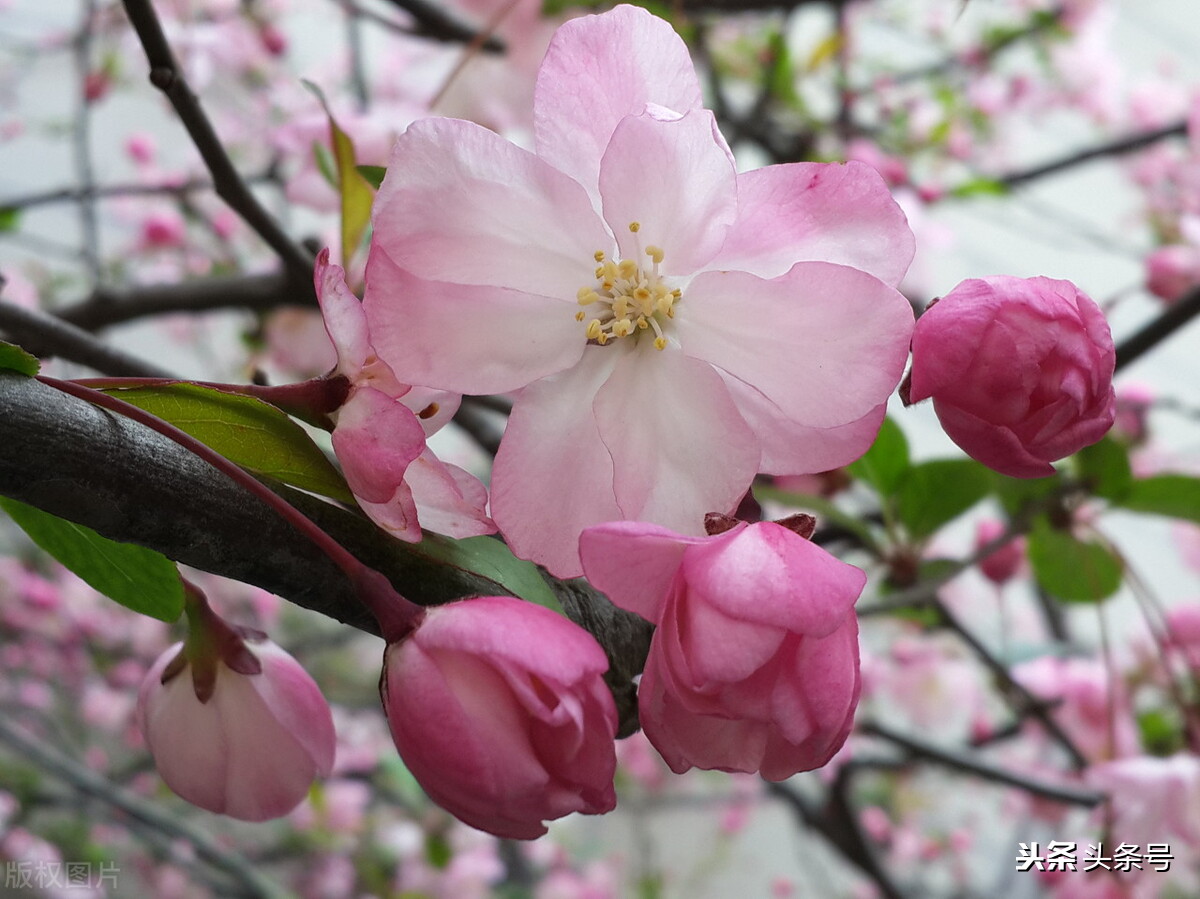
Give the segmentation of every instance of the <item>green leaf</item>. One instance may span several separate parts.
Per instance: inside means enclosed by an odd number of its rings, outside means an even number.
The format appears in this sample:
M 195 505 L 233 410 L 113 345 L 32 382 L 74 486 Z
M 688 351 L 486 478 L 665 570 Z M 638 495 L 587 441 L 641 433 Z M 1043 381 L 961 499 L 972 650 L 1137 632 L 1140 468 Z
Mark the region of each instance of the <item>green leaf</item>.
M 174 383 L 160 386 L 114 389 L 104 391 L 174 425 L 247 470 L 322 495 L 353 504 L 353 495 L 339 472 L 303 429 L 277 408 L 252 397 L 230 394 L 188 383 Z
M 1131 511 L 1168 516 L 1187 520 L 1200 524 L 1200 478 L 1181 474 L 1162 474 L 1134 481 L 1119 501 L 1120 506 Z
M 0 497 L 0 505 L 37 545 L 95 589 L 133 611 L 168 622 L 176 620 L 183 611 L 184 591 L 175 563 L 155 551 L 140 546 L 109 540 L 88 528 L 60 518 L 9 498 Z
M 913 538 L 926 537 L 973 506 L 987 495 L 993 484 L 992 472 L 971 459 L 949 459 L 929 461 L 910 468 L 900 484 L 897 493 L 897 515 Z
M 1119 589 L 1123 576 L 1123 563 L 1107 547 L 1097 542 L 1083 541 L 1066 531 L 1054 529 L 1043 520 L 1035 528 L 1028 540 L 1028 554 L 1036 580 L 1045 591 L 1061 600 L 1071 602 L 1094 602 L 1107 598 Z
M 1090 491 L 1097 496 L 1112 500 L 1118 500 L 1126 494 L 1133 480 L 1127 448 L 1110 436 L 1106 436 L 1100 441 L 1078 452 L 1075 459 L 1079 474 Z
M 980 196 L 1005 196 L 1011 191 L 1003 182 L 988 178 L 980 177 L 968 181 L 952 189 L 949 195 L 958 198 L 964 198 Z
M 473 571 L 503 586 L 517 596 L 548 608 L 559 614 L 564 614 L 556 596 L 533 563 L 516 558 L 502 541 L 489 536 L 480 536 L 457 540 L 426 532 L 421 542 L 415 549 L 438 561 L 463 569 Z
M 379 190 L 387 171 L 386 167 L 371 165 L 356 165 L 356 170 L 374 189 Z
M 909 447 L 903 431 L 891 418 L 885 418 L 873 445 L 862 457 L 849 465 L 848 469 L 852 475 L 868 482 L 883 496 L 890 496 L 899 485 L 910 465 Z
M 14 207 L 0 207 L 0 233 L 8 232 L 17 230 L 20 221 L 21 209 Z
M 12 370 L 28 377 L 35 377 L 40 369 L 40 362 L 37 358 L 18 346 L 4 341 L 0 341 L 0 370 Z
M 336 183 L 341 196 L 341 236 L 343 265 L 347 265 L 361 244 L 369 222 L 374 196 L 374 188 L 358 170 L 353 141 L 340 127 L 335 119 L 321 90 L 313 82 L 303 81 L 304 86 L 317 97 L 325 111 L 328 119 L 337 177 Z
M 993 473 L 995 489 L 1001 504 L 1010 518 L 1017 516 L 1023 512 L 1032 504 L 1043 502 L 1062 488 L 1062 476 L 1057 473 L 1043 478 L 1022 479 Z
M 1159 709 L 1150 709 L 1138 714 L 1137 721 L 1143 746 L 1149 754 L 1165 757 L 1186 749 L 1184 730 L 1177 714 Z

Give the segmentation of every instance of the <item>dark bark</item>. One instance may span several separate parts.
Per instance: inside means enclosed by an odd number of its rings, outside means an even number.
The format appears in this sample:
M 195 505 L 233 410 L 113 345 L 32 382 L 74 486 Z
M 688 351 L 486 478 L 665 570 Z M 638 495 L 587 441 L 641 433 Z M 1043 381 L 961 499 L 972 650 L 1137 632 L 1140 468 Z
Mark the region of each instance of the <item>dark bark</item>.
M 150 547 L 184 564 L 261 587 L 294 603 L 370 633 L 378 633 L 372 616 L 361 606 L 344 574 L 306 539 L 259 500 L 174 443 L 144 427 L 18 374 L 0 371 L 0 493 L 88 527 L 109 538 Z M 433 560 L 419 545 L 397 541 L 358 514 L 283 486 L 277 490 L 361 560 L 384 573 L 402 594 L 421 605 L 434 605 L 473 595 L 509 593 L 502 586 L 483 576 Z M 581 582 L 566 583 L 547 577 L 570 617 L 594 634 L 611 658 L 611 680 L 621 713 L 623 734 L 636 729 L 636 708 L 629 679 L 643 668 L 651 628 L 644 620 L 614 607 L 603 595 Z

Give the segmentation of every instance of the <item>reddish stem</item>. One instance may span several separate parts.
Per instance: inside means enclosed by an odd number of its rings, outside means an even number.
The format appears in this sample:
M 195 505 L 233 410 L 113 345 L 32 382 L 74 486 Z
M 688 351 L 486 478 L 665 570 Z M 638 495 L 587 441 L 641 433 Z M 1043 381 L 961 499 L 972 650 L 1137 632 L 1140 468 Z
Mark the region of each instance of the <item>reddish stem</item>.
M 343 571 L 355 587 L 360 599 L 376 618 L 385 639 L 394 642 L 408 635 L 423 619 L 426 610 L 399 595 L 382 574 L 366 566 L 302 513 L 230 460 L 175 426 L 114 396 L 77 383 L 39 375 L 38 380 L 58 390 L 129 418 L 165 436 L 208 463 L 262 501 L 309 539 Z

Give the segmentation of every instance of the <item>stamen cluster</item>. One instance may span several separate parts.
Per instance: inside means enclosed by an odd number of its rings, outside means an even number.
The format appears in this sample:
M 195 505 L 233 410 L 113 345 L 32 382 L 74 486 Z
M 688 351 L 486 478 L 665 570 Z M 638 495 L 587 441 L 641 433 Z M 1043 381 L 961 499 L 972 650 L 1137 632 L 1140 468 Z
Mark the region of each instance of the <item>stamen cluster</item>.
M 662 278 L 660 267 L 664 257 L 664 250 L 651 244 L 643 251 L 652 260 L 652 268 L 646 269 L 634 259 L 608 260 L 603 250 L 597 250 L 594 256 L 597 266 L 595 270 L 596 286 L 586 285 L 578 290 L 577 299 L 580 306 L 586 307 L 600 304 L 596 315 L 588 321 L 586 332 L 588 340 L 603 346 L 611 340 L 636 335 L 639 331 L 652 330 L 655 335 L 654 346 L 659 350 L 665 349 L 667 342 L 663 328 L 666 319 L 674 318 L 674 306 L 682 297 L 681 289 L 668 287 Z M 582 322 L 588 317 L 584 308 L 576 313 L 576 320 Z M 638 221 L 629 224 L 630 232 L 637 234 L 640 229 Z

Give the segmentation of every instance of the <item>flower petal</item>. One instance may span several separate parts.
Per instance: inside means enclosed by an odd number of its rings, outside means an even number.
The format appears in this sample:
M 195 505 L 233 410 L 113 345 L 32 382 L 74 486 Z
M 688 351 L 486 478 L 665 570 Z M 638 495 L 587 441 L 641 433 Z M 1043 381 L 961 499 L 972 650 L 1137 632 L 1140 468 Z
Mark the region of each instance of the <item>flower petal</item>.
M 579 17 L 563 24 L 555 33 L 538 74 L 534 102 L 535 143 L 538 155 L 582 184 L 596 198 L 601 157 L 619 121 L 625 116 L 643 113 L 647 104 L 655 104 L 682 113 L 703 106 L 700 86 L 686 45 L 669 24 L 643 9 L 622 5 L 603 15 Z
M 759 467 L 761 473 L 777 475 L 797 475 L 824 472 L 846 465 L 862 456 L 874 441 L 886 412 L 887 403 L 883 402 L 856 421 L 829 428 L 807 427 L 788 419 L 780 409 L 760 392 L 729 375 L 721 374 L 740 413 L 760 440 L 762 456 Z
M 750 272 L 765 278 L 778 277 L 798 261 L 825 261 L 849 266 L 872 274 L 889 285 L 898 286 L 915 254 L 915 240 L 905 216 L 876 170 L 859 162 L 843 164 L 805 163 L 775 165 L 737 175 L 738 217 L 712 268 Z
M 704 542 L 705 537 L 681 535 L 661 526 L 632 521 L 613 521 L 586 528 L 580 536 L 579 547 L 584 571 L 589 581 L 608 596 L 613 603 L 654 623 L 658 622 L 664 602 L 687 546 Z
M 645 340 L 624 355 L 594 399 L 595 420 L 616 472 L 613 491 L 622 514 L 616 517 L 656 522 L 685 534 L 702 534 L 706 512 L 732 512 L 750 485 L 759 466 L 759 442 L 737 411 L 719 375 L 708 365 L 686 356 L 672 345 L 661 351 Z
M 914 321 L 911 307 L 901 294 L 873 276 L 845 266 L 810 261 L 797 264 L 784 275 L 767 281 L 745 272 L 707 272 L 695 278 L 685 290 L 676 325 L 679 342 L 688 355 L 710 363 L 759 390 L 791 420 L 810 427 L 831 428 L 860 420 L 887 398 L 901 377 Z
M 492 478 L 492 516 L 516 555 L 542 564 L 559 577 L 574 577 L 583 574 L 578 555 L 578 534 L 589 525 L 624 517 L 614 497 L 612 460 L 600 439 L 591 402 L 622 354 L 623 347 L 587 347 L 577 367 L 532 384 L 519 394 L 494 463 Z
M 367 326 L 361 303 L 345 283 L 345 273 L 343 267 L 329 263 L 329 249 L 325 248 L 317 256 L 314 272 L 314 283 L 326 330 L 336 350 L 338 361 L 337 370 L 349 378 L 356 378 L 371 350 Z
M 511 290 L 422 280 L 402 270 L 387 255 L 373 251 L 368 262 L 365 306 L 376 350 L 405 382 L 435 386 L 460 393 L 483 394 L 507 392 L 576 364 L 586 345 L 585 329 L 573 317 L 578 306 Z
M 720 133 L 711 111 L 696 108 L 682 117 L 663 118 L 652 113 L 625 117 L 618 123 L 602 159 L 599 182 L 605 219 L 615 234 L 623 258 L 646 262 L 643 252 L 645 245 L 656 245 L 665 251 L 664 275 L 689 275 L 708 263 L 721 247 L 737 213 L 736 170 L 731 152 Z M 630 233 L 630 222 L 641 224 L 637 235 Z
M 334 449 L 354 496 L 373 503 L 388 502 L 403 479 L 408 466 L 425 449 L 425 435 L 416 416 L 405 406 L 374 388 L 358 388 L 339 410 L 337 424 L 332 436 Z
M 576 182 L 536 156 L 476 124 L 452 119 L 430 118 L 415 123 L 398 139 L 373 210 L 372 256 L 381 251 L 402 268 L 424 279 L 504 288 L 540 296 L 560 298 L 573 306 L 578 288 L 592 279 L 593 253 L 611 246 L 611 239 L 585 191 Z
M 496 528 L 486 513 L 487 492 L 481 481 L 462 469 L 438 459 L 431 449 L 426 449 L 405 471 L 405 481 L 409 488 L 423 528 L 458 539 L 494 533 Z
M 724 534 L 686 552 L 679 573 L 690 586 L 689 609 L 693 616 L 699 608 L 713 607 L 733 622 L 746 622 L 819 637 L 832 633 L 850 613 L 867 580 L 863 570 L 841 561 L 808 540 L 779 525 L 767 522 Z M 763 603 L 764 596 L 771 596 L 771 602 Z

